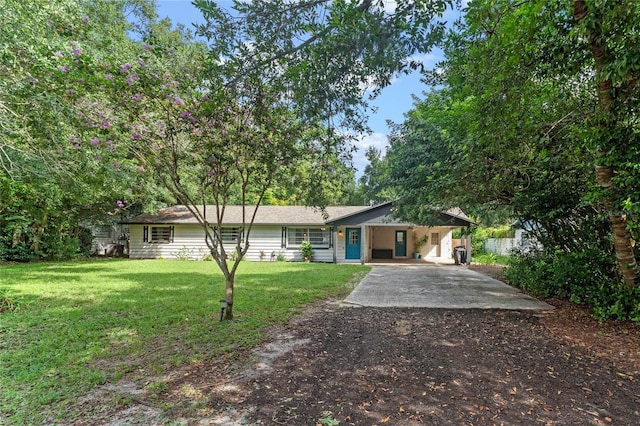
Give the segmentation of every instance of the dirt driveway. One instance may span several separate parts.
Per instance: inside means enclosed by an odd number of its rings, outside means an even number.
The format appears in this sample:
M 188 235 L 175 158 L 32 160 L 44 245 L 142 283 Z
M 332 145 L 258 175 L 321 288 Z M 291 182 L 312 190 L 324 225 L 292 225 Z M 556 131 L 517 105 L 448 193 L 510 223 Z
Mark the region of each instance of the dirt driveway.
M 582 310 L 555 300 L 556 309 L 549 311 L 484 309 L 345 307 L 336 302 L 313 306 L 284 327 L 272 330 L 271 339 L 254 352 L 241 357 L 245 365 L 237 370 L 229 360 L 194 365 L 174 373 L 156 406 L 173 407 L 167 411 L 149 409 L 146 395 L 139 395 L 133 400 L 148 411 L 145 418 L 120 417 L 114 412 L 98 423 L 117 424 L 273 425 L 586 425 L 640 425 L 640 332 L 636 325 L 615 323 L 597 324 Z

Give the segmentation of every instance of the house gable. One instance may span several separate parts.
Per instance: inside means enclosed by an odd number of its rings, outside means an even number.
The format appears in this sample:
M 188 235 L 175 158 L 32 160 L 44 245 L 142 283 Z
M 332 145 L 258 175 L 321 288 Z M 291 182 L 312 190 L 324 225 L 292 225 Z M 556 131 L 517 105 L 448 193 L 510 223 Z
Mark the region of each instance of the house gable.
M 356 225 L 365 224 L 408 224 L 408 222 L 398 219 L 392 218 L 393 208 L 393 202 L 387 202 L 382 204 L 348 214 L 329 221 L 328 219 L 327 224 L 338 226 Z M 426 226 L 468 227 L 477 224 L 472 221 L 459 209 L 454 208 L 437 214 L 429 224 L 414 224 L 412 225 Z

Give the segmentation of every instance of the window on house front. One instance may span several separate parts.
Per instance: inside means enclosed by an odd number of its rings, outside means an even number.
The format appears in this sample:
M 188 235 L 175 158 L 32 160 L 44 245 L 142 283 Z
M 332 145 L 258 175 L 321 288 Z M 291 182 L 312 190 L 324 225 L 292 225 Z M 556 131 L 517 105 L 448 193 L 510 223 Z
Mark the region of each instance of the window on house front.
M 93 231 L 93 236 L 94 238 L 103 239 L 107 239 L 111 238 L 111 225 L 103 225 L 101 226 L 96 226 Z
M 288 228 L 286 231 L 286 237 L 287 247 L 297 247 L 304 241 L 309 241 L 314 248 L 327 248 L 331 247 L 331 230 L 327 227 L 321 227 L 319 228 Z
M 240 234 L 240 228 L 238 227 L 223 227 L 221 230 L 221 238 L 223 242 L 236 243 Z
M 143 229 L 143 242 L 160 243 L 172 243 L 174 238 L 174 226 L 150 226 L 152 227 L 145 226 Z M 150 229 L 151 232 L 149 232 L 149 227 Z

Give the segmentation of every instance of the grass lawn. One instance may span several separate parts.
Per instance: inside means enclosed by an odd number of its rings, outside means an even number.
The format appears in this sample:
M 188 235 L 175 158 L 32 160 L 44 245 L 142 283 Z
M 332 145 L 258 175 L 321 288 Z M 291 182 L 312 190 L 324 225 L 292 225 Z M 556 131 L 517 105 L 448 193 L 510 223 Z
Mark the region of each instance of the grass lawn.
M 97 386 L 124 378 L 144 381 L 163 374 L 184 364 L 220 358 L 233 362 L 234 355 L 259 343 L 268 327 L 285 322 L 305 305 L 321 298 L 345 296 L 350 290 L 347 284 L 370 270 L 367 266 L 274 262 L 243 262 L 237 274 L 233 322 L 219 322 L 219 300 L 224 297 L 224 279 L 214 262 L 108 259 L 77 262 L 9 265 L 0 266 L 0 298 L 16 303 L 19 309 L 9 312 L 0 312 L 0 424 L 42 424 L 44 420 L 59 423 L 78 417 L 76 400 Z
M 493 253 L 479 252 L 481 253 L 474 253 L 472 256 L 472 262 L 479 264 L 487 264 L 491 265 L 495 264 L 500 265 L 507 265 L 509 260 L 509 256 L 502 255 L 498 255 Z

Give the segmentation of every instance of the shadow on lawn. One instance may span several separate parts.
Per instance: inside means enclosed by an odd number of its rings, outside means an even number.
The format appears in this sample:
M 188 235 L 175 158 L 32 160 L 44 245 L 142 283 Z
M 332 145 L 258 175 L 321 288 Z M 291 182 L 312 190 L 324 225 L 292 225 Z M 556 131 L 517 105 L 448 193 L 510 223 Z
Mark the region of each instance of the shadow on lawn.
M 64 405 L 98 385 L 128 377 L 152 377 L 185 364 L 217 357 L 224 353 L 250 348 L 262 339 L 262 330 L 289 317 L 303 304 L 336 291 L 334 286 L 328 283 L 340 278 L 328 276 L 322 280 L 324 268 L 291 265 L 238 273 L 236 278 L 235 321 L 218 322 L 219 302 L 225 295 L 225 280 L 214 264 L 203 269 L 201 264 L 180 264 L 181 271 L 165 271 L 154 263 L 97 261 L 34 265 L 14 268 L 3 279 L 3 285 L 24 302 L 24 309 L 3 318 L 0 336 L 7 350 L 2 355 L 2 373 L 7 379 L 13 393 L 12 401 L 0 404 L 0 413 L 10 407 L 28 407 L 24 418 L 39 424 L 43 412 L 64 418 L 73 410 Z M 27 394 L 17 389 L 28 389 Z

